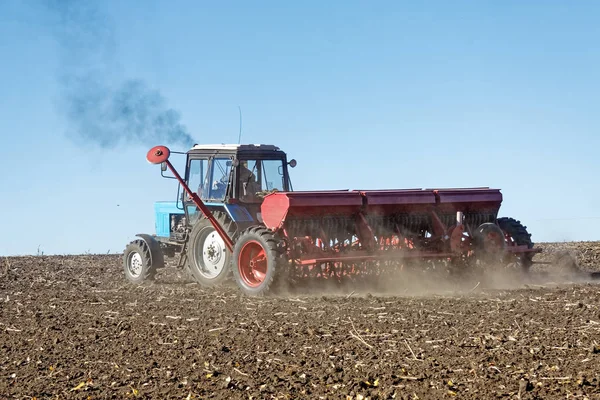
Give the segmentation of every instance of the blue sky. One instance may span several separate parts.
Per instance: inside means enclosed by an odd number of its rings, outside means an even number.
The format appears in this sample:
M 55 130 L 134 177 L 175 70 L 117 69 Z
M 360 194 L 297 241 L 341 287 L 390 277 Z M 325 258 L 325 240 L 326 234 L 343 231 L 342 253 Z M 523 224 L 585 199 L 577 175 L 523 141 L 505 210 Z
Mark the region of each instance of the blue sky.
M 504 197 L 501 215 L 517 217 L 529 227 L 535 241 L 597 240 L 600 217 L 598 175 L 600 66 L 600 4 L 596 2 L 539 1 L 419 2 L 381 1 L 227 2 L 97 1 L 97 11 L 110 22 L 112 38 L 103 77 L 112 84 L 134 78 L 161 92 L 168 105 L 181 114 L 181 121 L 198 143 L 237 142 L 239 104 L 243 113 L 243 142 L 277 144 L 299 161 L 292 178 L 296 190 L 490 186 L 502 189 Z M 103 150 L 95 142 L 73 141 L 73 126 L 63 111 L 61 77 L 70 50 L 58 41 L 51 12 L 38 0 L 0 2 L 0 143 L 4 151 L 4 173 L 2 177 L 0 255 L 36 253 L 38 248 L 46 254 L 121 251 L 135 233 L 154 231 L 153 201 L 175 199 L 176 183 L 161 178 L 159 169 L 144 160 L 149 144 L 138 141 Z

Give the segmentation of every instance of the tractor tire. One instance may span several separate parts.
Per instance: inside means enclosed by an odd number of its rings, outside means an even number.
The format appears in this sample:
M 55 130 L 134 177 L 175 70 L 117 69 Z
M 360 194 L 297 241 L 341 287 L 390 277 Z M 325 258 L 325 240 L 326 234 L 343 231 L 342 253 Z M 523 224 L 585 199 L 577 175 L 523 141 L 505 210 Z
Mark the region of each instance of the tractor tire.
M 519 221 L 513 218 L 505 217 L 497 219 L 498 226 L 507 234 L 510 236 L 517 245 L 525 245 L 530 249 L 534 247 L 534 244 L 531 239 L 531 234 L 527 232 L 527 227 L 525 226 Z M 534 253 L 524 253 L 520 258 L 521 267 L 523 271 L 527 272 L 533 264 Z
M 208 219 L 199 219 L 194 225 L 190 234 L 187 249 L 187 258 L 188 268 L 195 281 L 205 287 L 213 287 L 221 284 L 230 276 L 231 268 L 231 253 L 227 248 L 223 240 Z
M 150 248 L 144 240 L 139 239 L 133 241 L 126 246 L 123 257 L 123 266 L 126 279 L 132 283 L 139 284 L 147 280 L 153 280 L 156 274 L 156 266 L 152 265 Z
M 282 258 L 278 246 L 278 241 L 274 234 L 266 228 L 262 227 L 252 227 L 242 232 L 236 242 L 233 253 L 233 265 L 232 272 L 237 284 L 243 293 L 249 296 L 262 296 L 266 294 L 275 287 L 275 281 L 279 278 L 283 276 L 283 266 L 281 262 Z

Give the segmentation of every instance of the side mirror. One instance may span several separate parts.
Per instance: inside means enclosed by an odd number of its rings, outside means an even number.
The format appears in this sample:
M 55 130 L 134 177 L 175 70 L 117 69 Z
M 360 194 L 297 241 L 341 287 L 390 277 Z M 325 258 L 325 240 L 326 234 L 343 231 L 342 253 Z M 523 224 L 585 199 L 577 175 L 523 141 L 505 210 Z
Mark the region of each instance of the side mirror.
M 291 168 L 295 168 L 297 164 L 297 161 L 294 159 L 291 160 L 287 163 L 289 164 Z
M 167 170 L 167 166 L 166 162 L 162 162 L 161 165 L 161 171 L 165 172 Z
M 233 167 L 238 167 L 240 163 L 239 159 L 234 159 L 231 163 L 232 166 L 233 164 Z

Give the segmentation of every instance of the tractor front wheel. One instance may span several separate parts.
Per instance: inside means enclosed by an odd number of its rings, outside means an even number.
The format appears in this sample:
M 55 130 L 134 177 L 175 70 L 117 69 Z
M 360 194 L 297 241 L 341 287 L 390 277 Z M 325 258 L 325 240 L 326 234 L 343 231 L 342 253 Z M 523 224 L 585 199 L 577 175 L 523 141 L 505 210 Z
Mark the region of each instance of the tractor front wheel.
M 267 229 L 255 227 L 249 229 L 241 234 L 235 245 L 233 255 L 233 274 L 238 285 L 244 294 L 251 296 L 258 296 L 266 294 L 272 286 L 277 273 L 283 271 L 277 271 L 280 258 L 277 248 L 277 241 L 272 232 Z
M 135 240 L 128 244 L 124 252 L 123 259 L 124 272 L 127 280 L 133 283 L 138 284 L 146 280 L 154 279 L 156 272 L 156 267 L 152 265 L 151 254 L 148 244 L 143 240 Z
M 188 246 L 188 263 L 190 271 L 197 282 L 206 287 L 216 286 L 226 280 L 229 275 L 231 260 L 231 253 L 227 248 L 224 241 L 208 219 L 200 219 L 195 224 L 190 234 Z

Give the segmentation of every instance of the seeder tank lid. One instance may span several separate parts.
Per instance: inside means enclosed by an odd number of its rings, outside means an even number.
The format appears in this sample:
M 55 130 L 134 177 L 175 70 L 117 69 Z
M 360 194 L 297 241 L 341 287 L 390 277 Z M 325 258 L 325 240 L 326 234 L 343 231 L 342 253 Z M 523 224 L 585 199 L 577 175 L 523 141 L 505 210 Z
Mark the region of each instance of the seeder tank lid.
M 246 150 L 265 150 L 278 151 L 281 149 L 277 146 L 266 144 L 195 144 L 190 150 L 232 150 L 230 151 L 239 150 L 243 151 Z

